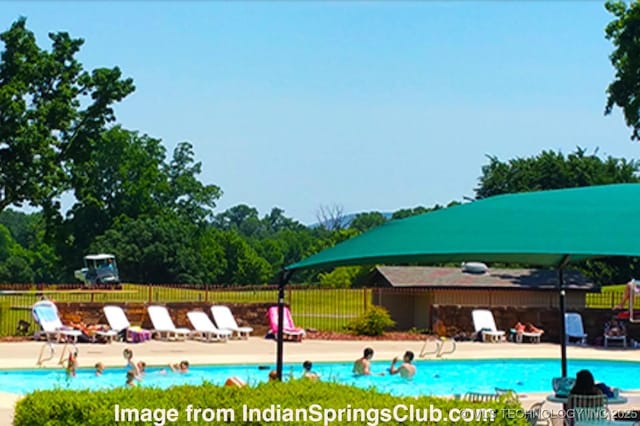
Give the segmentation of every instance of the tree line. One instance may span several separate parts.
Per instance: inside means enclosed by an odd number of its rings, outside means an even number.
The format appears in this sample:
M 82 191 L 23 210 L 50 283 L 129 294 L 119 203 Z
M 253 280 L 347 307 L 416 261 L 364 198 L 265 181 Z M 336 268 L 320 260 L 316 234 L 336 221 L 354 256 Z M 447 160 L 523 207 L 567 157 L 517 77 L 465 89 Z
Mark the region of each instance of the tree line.
M 104 251 L 116 254 L 124 282 L 179 283 L 258 284 L 275 282 L 282 267 L 386 222 L 432 211 L 446 206 L 419 206 L 384 214 L 380 212 L 361 213 L 347 219 L 338 206 L 320 209 L 318 226 L 304 226 L 277 207 L 262 216 L 254 207 L 242 204 L 217 214 L 216 203 L 224 194 L 220 187 L 200 181 L 202 167 L 189 141 L 180 142 L 172 152 L 167 151 L 161 140 L 117 124 L 115 106 L 136 90 L 132 79 L 124 76 L 119 67 L 87 69 L 76 59 L 84 41 L 65 32 L 49 33 L 49 48 L 41 48 L 22 17 L 0 35 L 4 48 L 0 57 L 0 283 L 52 283 L 73 281 L 73 270 L 80 267 L 83 255 Z M 568 154 L 551 151 L 505 161 L 490 156 L 481 169 L 475 199 L 506 193 L 623 182 L 638 182 L 638 162 L 610 157 L 604 158 L 579 148 Z M 617 75 L 609 87 L 606 114 L 616 106 L 621 108 L 636 140 L 640 120 L 637 115 L 640 86 L 637 61 L 629 61 L 640 48 L 640 38 L 634 36 L 640 27 L 640 5 L 609 1 L 605 6 L 614 16 L 605 33 L 615 46 L 611 60 Z M 296 280 L 337 287 L 365 284 L 371 266 L 338 268 L 327 272 L 305 272 L 295 275 Z M 634 259 L 612 259 L 586 264 L 585 271 L 600 282 L 624 281 L 638 269 Z M 67 212 L 62 209 L 61 198 L 69 193 L 74 200 Z M 25 213 L 19 208 L 30 206 L 36 213 Z

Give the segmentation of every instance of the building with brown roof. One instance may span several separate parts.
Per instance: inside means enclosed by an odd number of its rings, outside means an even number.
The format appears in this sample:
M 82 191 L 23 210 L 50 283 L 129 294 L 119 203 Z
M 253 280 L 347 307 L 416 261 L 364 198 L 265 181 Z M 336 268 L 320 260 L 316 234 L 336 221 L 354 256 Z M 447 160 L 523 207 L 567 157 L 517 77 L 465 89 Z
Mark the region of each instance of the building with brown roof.
M 434 321 L 433 313 L 434 307 L 442 306 L 475 307 L 479 308 L 508 307 L 537 308 L 542 309 L 557 308 L 559 301 L 556 271 L 539 269 L 489 269 L 484 273 L 468 273 L 459 268 L 448 267 L 380 266 L 374 270 L 370 279 L 370 286 L 375 287 L 373 303 L 385 307 L 397 323 L 396 328 L 401 329 L 430 329 Z M 564 276 L 566 287 L 566 299 L 567 309 L 584 309 L 586 293 L 596 291 L 596 286 L 577 271 L 566 271 Z

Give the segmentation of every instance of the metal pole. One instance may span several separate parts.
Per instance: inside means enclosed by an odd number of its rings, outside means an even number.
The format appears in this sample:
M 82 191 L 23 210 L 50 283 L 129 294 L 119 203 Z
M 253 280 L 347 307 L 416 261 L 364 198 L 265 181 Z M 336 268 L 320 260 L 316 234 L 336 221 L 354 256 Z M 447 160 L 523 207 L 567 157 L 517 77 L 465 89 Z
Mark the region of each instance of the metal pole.
M 565 316 L 566 310 L 566 305 L 565 300 L 566 292 L 564 282 L 564 273 L 563 268 L 568 264 L 570 257 L 569 255 L 565 255 L 558 266 L 558 286 L 560 298 L 559 298 L 561 321 L 560 333 L 561 343 L 561 363 L 562 377 L 567 377 L 567 350 L 566 327 L 566 320 Z
M 558 271 L 558 281 L 560 296 L 560 305 L 561 325 L 560 329 L 561 349 L 561 359 L 562 377 L 567 377 L 567 351 L 565 315 L 566 311 L 565 300 L 566 292 L 564 287 L 564 283 L 563 270 L 561 266 Z
M 278 379 L 282 381 L 283 361 L 283 327 L 285 287 L 292 275 L 292 271 L 287 271 L 283 270 L 280 275 L 278 293 L 278 328 L 276 337 L 277 341 L 276 368 Z

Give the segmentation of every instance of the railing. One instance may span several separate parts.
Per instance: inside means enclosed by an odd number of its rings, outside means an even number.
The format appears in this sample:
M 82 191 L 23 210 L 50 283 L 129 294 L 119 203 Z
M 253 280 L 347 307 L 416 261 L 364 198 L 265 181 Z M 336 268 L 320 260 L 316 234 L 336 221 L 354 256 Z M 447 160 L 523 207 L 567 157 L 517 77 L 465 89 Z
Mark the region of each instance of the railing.
M 277 303 L 277 286 L 234 286 L 154 285 L 124 284 L 119 289 L 109 290 L 103 289 L 97 290 L 87 289 L 80 285 L 62 285 L 48 286 L 22 285 L 2 286 L 0 293 L 0 336 L 10 336 L 22 334 L 32 334 L 36 326 L 31 315 L 31 306 L 44 296 L 56 302 L 98 303 L 102 304 L 124 302 L 153 303 L 188 302 L 201 302 L 214 304 L 235 303 Z M 288 286 L 285 295 L 285 301 L 290 307 L 297 326 L 305 328 L 326 331 L 342 331 L 351 320 L 363 314 L 371 303 L 371 289 L 330 289 L 307 286 Z
M 585 304 L 587 308 L 592 308 L 611 309 L 618 305 L 622 300 L 624 295 L 623 291 L 610 291 L 612 292 L 592 293 L 587 293 L 586 295 Z

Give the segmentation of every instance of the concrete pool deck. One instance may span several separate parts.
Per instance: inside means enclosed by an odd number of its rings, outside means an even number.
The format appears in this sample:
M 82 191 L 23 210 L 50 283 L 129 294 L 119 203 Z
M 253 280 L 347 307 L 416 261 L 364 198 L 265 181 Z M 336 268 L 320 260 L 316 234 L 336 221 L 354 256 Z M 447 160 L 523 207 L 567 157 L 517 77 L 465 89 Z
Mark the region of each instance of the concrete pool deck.
M 195 341 L 177 342 L 166 342 L 152 341 L 139 344 L 114 343 L 110 344 L 78 344 L 80 368 L 91 368 L 97 362 L 102 362 L 107 366 L 124 366 L 122 352 L 125 347 L 133 349 L 136 360 L 142 360 L 153 366 L 161 366 L 187 359 L 193 364 L 233 364 L 252 363 L 275 366 L 276 345 L 274 341 L 256 337 L 245 340 L 236 340 L 225 343 L 204 343 Z M 300 363 L 308 359 L 316 362 L 329 361 L 351 361 L 360 356 L 365 347 L 369 346 L 375 349 L 374 361 L 388 361 L 410 349 L 417 355 L 422 351 L 424 341 L 346 341 L 306 340 L 301 343 L 285 343 L 284 358 L 285 363 Z M 560 358 L 560 346 L 555 344 L 519 344 L 505 343 L 495 344 L 472 342 L 458 342 L 455 354 L 443 355 L 443 359 L 535 358 Z M 13 342 L 0 344 L 0 369 L 34 369 L 39 352 L 44 346 L 44 342 Z M 640 361 L 640 349 L 622 349 L 569 346 L 567 352 L 569 359 L 595 359 Z M 0 426 L 11 425 L 13 408 L 20 395 L 0 393 Z M 640 410 L 640 392 L 629 391 L 622 394 L 630 399 L 627 404 L 611 406 L 612 410 L 636 408 Z M 524 407 L 543 400 L 547 394 L 529 394 L 521 398 Z M 44 363 L 44 367 L 55 368 L 64 345 L 56 345 L 54 358 Z M 544 410 L 559 411 L 561 405 L 547 402 Z M 432 351 L 435 347 L 435 342 L 429 342 L 425 350 Z M 434 355 L 427 355 L 424 359 L 435 359 Z M 445 352 L 451 343 L 447 342 Z

